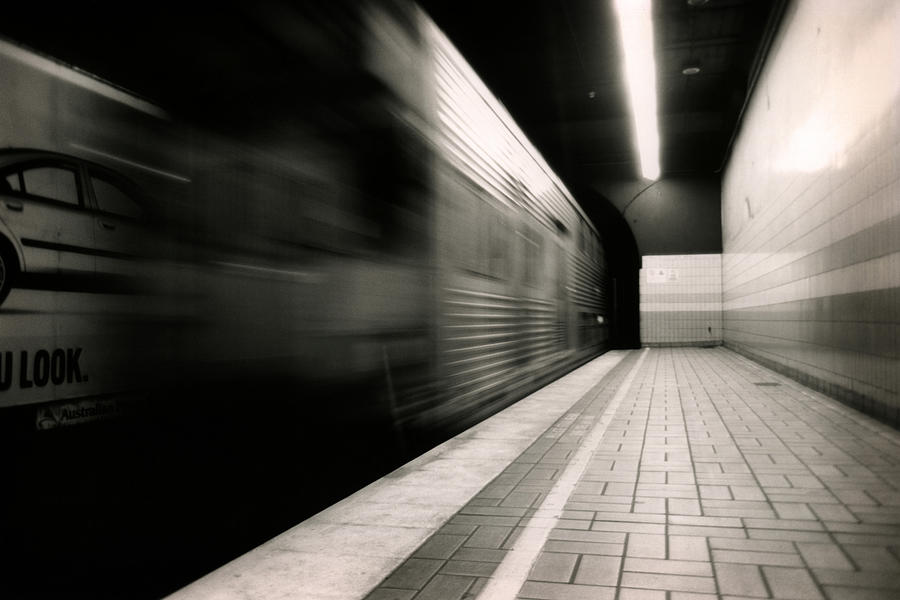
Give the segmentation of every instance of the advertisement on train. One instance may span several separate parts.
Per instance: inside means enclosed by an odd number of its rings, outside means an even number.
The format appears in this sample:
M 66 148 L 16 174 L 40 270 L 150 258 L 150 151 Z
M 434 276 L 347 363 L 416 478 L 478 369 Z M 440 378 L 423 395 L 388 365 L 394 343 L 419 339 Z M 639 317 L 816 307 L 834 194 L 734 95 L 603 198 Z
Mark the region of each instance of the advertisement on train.
M 427 275 L 424 270 L 424 214 L 409 208 L 422 188 L 422 155 L 407 127 L 397 125 L 388 110 L 370 110 L 371 116 L 353 116 L 358 139 L 374 138 L 384 158 L 367 156 L 368 148 L 349 150 L 339 108 L 331 124 L 279 123 L 279 131 L 258 130 L 249 135 L 227 134 L 186 124 L 160 107 L 99 78 L 5 40 L 0 40 L 2 126 L 0 130 L 0 408 L 32 407 L 30 419 L 39 430 L 126 414 L 132 405 L 165 389 L 264 382 L 278 389 L 306 389 L 313 386 L 402 383 L 402 371 L 427 361 Z M 384 102 L 376 88 L 369 102 L 376 107 Z
M 291 46 L 296 40 L 259 12 L 260 26 L 285 45 L 279 59 L 250 44 L 257 69 L 211 78 L 231 40 L 211 38 L 206 52 L 170 65 L 166 79 L 133 79 L 167 102 L 154 101 L 53 57 L 0 38 L 0 258 L 0 410 L 11 409 L 38 430 L 126 415 L 144 403 L 159 411 L 202 411 L 278 413 L 279 407 L 317 405 L 352 416 L 378 411 L 401 429 L 466 427 L 603 351 L 608 344 L 605 258 L 597 230 L 515 122 L 440 30 L 412 4 L 346 3 L 296 16 L 295 24 L 319 31 L 315 44 Z M 183 89 L 167 80 L 204 81 L 205 89 Z M 121 79 L 141 70 L 123 61 Z M 155 57 L 139 53 L 131 58 L 156 66 Z

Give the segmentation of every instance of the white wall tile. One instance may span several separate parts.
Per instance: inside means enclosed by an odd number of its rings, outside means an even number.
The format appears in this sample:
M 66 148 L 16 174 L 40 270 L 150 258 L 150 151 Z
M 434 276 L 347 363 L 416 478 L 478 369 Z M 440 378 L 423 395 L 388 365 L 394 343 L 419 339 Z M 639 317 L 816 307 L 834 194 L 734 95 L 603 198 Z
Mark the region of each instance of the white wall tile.
M 900 74 L 900 2 L 885 0 L 850 3 L 837 0 L 798 0 L 789 8 L 747 109 L 723 181 L 723 253 L 724 341 L 746 352 L 813 378 L 815 384 L 877 406 L 890 419 L 900 421 L 900 372 L 896 307 L 900 298 Z

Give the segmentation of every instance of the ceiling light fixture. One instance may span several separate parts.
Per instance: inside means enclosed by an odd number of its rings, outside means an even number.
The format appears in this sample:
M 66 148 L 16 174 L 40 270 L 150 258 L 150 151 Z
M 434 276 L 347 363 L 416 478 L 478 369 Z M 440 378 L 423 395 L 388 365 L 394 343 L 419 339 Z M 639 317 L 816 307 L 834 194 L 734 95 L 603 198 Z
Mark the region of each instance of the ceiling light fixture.
M 701 69 L 699 66 L 694 65 L 688 66 L 682 69 L 682 74 L 690 76 L 691 75 L 695 75 L 700 73 Z
M 647 179 L 657 179 L 660 174 L 655 65 L 652 21 L 651 0 L 616 0 L 624 62 L 624 68 L 641 165 L 641 175 Z

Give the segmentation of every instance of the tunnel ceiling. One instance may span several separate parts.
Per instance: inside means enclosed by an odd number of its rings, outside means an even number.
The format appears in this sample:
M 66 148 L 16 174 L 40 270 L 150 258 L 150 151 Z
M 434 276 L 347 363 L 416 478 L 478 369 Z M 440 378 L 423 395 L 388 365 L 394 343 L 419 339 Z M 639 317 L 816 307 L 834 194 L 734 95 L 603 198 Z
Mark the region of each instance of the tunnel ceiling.
M 315 39 L 316 31 L 284 33 L 293 13 L 314 10 L 341 11 L 340 2 L 223 2 L 209 5 L 163 1 L 141 5 L 118 2 L 59 3 L 51 9 L 41 3 L 15 3 L 6 8 L 0 35 L 84 69 L 174 109 L 209 119 L 227 117 L 252 129 L 273 101 L 301 103 L 316 81 L 297 79 L 298 66 L 321 77 L 341 76 L 320 65 L 299 65 L 290 58 L 306 34 Z M 422 0 L 421 4 L 466 57 L 563 180 L 575 188 L 598 181 L 635 178 L 638 170 L 619 66 L 618 32 L 612 0 Z M 783 0 L 711 0 L 694 7 L 685 0 L 654 0 L 662 175 L 713 173 L 721 168 L 747 92 L 753 66 L 771 17 Z M 229 115 L 232 106 L 257 105 L 256 114 Z M 686 66 L 700 66 L 700 73 L 688 77 L 681 72 Z
M 459 48 L 558 173 L 570 185 L 636 177 L 638 169 L 620 67 L 619 39 L 613 0 L 423 0 L 422 5 Z M 653 0 L 662 175 L 713 173 L 720 169 L 746 95 L 751 70 L 766 29 L 767 22 L 777 2 L 769 0 L 711 0 L 699 6 L 690 6 L 686 0 Z M 686 66 L 700 66 L 700 73 L 689 77 L 681 72 Z

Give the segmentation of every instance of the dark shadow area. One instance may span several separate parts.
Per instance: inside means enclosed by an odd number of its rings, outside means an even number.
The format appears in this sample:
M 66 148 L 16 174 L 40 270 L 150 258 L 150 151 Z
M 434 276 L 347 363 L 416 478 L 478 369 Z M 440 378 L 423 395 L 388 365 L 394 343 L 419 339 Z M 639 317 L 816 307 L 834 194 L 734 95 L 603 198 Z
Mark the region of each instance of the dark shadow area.
M 363 379 L 341 385 L 317 385 L 283 375 L 266 378 L 231 377 L 219 372 L 216 380 L 163 386 L 132 402 L 117 418 L 41 431 L 36 429 L 34 405 L 7 409 L 0 424 L 0 453 L 14 459 L 0 464 L 0 479 L 5 491 L 0 497 L 0 557 L 6 573 L 0 580 L 0 597 L 22 599 L 119 599 L 149 600 L 164 597 L 309 518 L 510 403 L 497 401 L 470 419 L 460 418 L 442 427 L 403 425 L 394 420 L 394 408 L 381 380 Z
M 291 527 L 393 469 L 408 459 L 387 407 L 379 402 L 377 390 L 364 382 L 333 389 L 315 389 L 287 381 L 237 382 L 226 386 L 174 389 L 154 393 L 133 415 L 96 423 L 25 433 L 35 409 L 7 413 L 0 449 L 15 460 L 5 462 L 0 480 L 6 490 L 0 502 L 4 576 L 0 582 L 0 596 L 7 598 L 161 598 Z
M 599 231 L 604 248 L 610 282 L 610 304 L 613 314 L 610 331 L 610 348 L 615 349 L 640 348 L 639 292 L 638 281 L 641 264 L 636 241 L 628 224 L 612 203 L 592 189 L 581 189 L 577 195 L 583 208 Z

